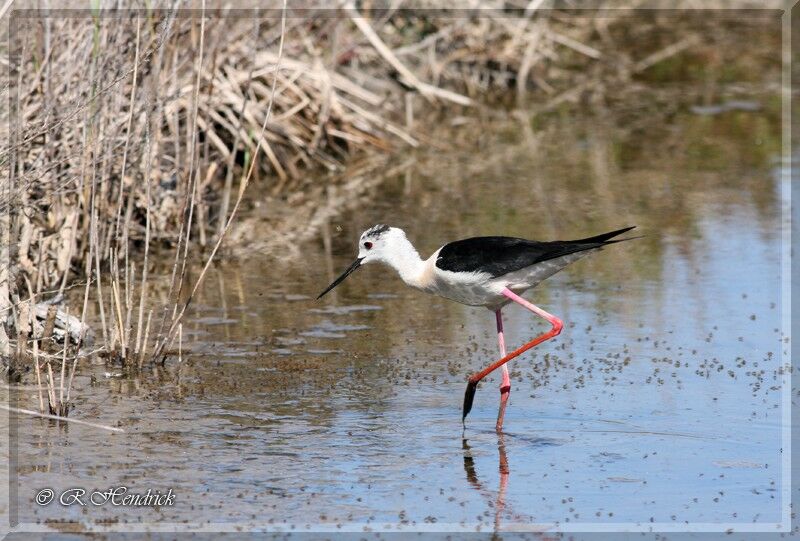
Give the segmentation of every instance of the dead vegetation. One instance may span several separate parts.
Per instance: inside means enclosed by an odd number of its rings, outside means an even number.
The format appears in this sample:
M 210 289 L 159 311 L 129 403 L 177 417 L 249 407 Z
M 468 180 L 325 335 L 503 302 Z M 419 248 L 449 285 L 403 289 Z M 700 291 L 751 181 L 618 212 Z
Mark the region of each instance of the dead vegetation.
M 703 44 L 698 25 L 664 31 L 675 20 L 649 16 L 635 23 L 654 35 L 634 51 L 620 49 L 615 42 L 629 12 L 581 14 L 544 9 L 535 1 L 518 6 L 501 4 L 478 11 L 427 11 L 399 4 L 393 9 L 367 11 L 347 1 L 335 9 L 231 12 L 212 4 L 200 10 L 160 9 L 87 12 L 65 16 L 28 13 L 13 20 L 10 58 L 11 130 L 0 153 L 0 162 L 10 170 L 11 181 L 0 197 L 0 233 L 4 238 L 0 279 L 0 353 L 16 376 L 32 371 L 47 387 L 49 410 L 63 416 L 69 411 L 69 381 L 79 357 L 99 352 L 132 371 L 165 359 L 180 332 L 181 319 L 204 274 L 190 282 L 189 265 L 202 252 L 210 265 L 250 180 L 260 196 L 291 205 L 296 195 L 314 193 L 324 214 L 332 212 L 326 193 L 354 182 L 344 174 L 348 161 L 374 153 L 441 143 L 426 136 L 421 116 L 447 111 L 452 117 L 485 107 L 491 101 L 536 102 L 545 110 L 582 98 L 588 90 L 611 79 L 628 82 L 651 67 Z M 168 302 L 154 307 L 147 291 L 154 250 L 172 262 Z M 311 220 L 296 236 L 306 238 L 322 219 Z M 87 322 L 87 306 L 96 305 L 99 321 Z M 233 237 L 246 240 L 252 235 L 239 229 Z M 261 239 L 258 248 L 267 250 L 270 241 Z M 321 215 L 305 208 L 311 219 Z

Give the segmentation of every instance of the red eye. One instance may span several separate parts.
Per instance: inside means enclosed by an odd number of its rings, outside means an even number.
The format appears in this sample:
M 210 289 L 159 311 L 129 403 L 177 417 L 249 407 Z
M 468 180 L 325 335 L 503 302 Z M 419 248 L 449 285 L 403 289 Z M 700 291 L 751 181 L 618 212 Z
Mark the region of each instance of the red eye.
M 366 241 L 368 242 L 364 242 L 364 247 L 368 250 L 372 248 L 373 244 L 372 242 Z

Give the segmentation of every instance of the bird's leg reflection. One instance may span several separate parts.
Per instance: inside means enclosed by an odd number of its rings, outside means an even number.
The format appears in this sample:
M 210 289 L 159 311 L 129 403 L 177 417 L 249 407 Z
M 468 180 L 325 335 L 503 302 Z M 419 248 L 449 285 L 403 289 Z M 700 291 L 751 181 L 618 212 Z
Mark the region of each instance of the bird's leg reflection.
M 506 495 L 510 471 L 508 461 L 503 434 L 498 432 L 499 474 L 499 486 L 495 500 L 495 531 L 501 530 L 501 519 L 506 506 Z M 468 483 L 482 495 L 488 498 L 494 497 L 492 491 L 486 489 L 480 481 L 478 477 L 473 456 L 467 438 L 462 438 L 462 448 L 464 452 L 464 467 Z
M 500 520 L 505 507 L 505 501 L 508 483 L 509 473 L 510 473 L 506 451 L 503 432 L 498 432 L 499 471 L 500 477 L 497 499 L 495 507 L 496 511 L 495 516 L 495 530 L 500 530 Z

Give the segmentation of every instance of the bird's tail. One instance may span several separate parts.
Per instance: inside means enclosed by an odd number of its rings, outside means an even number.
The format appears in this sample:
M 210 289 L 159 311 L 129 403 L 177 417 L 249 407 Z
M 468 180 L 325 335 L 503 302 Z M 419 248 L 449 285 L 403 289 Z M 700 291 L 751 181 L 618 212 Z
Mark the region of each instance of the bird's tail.
M 572 241 L 573 243 L 580 244 L 610 244 L 640 238 L 643 236 L 630 237 L 610 240 L 616 237 L 635 228 L 637 226 L 630 226 L 621 229 L 582 239 Z

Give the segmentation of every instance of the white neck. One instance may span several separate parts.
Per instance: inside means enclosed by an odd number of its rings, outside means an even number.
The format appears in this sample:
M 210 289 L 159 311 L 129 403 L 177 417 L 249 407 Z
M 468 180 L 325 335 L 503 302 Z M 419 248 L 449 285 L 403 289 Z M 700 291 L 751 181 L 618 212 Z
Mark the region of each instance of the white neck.
M 420 281 L 425 269 L 425 264 L 412 244 L 404 237 L 395 240 L 392 244 L 391 250 L 388 250 L 382 261 L 396 270 L 399 274 L 402 280 L 407 284 L 414 287 L 421 287 Z

